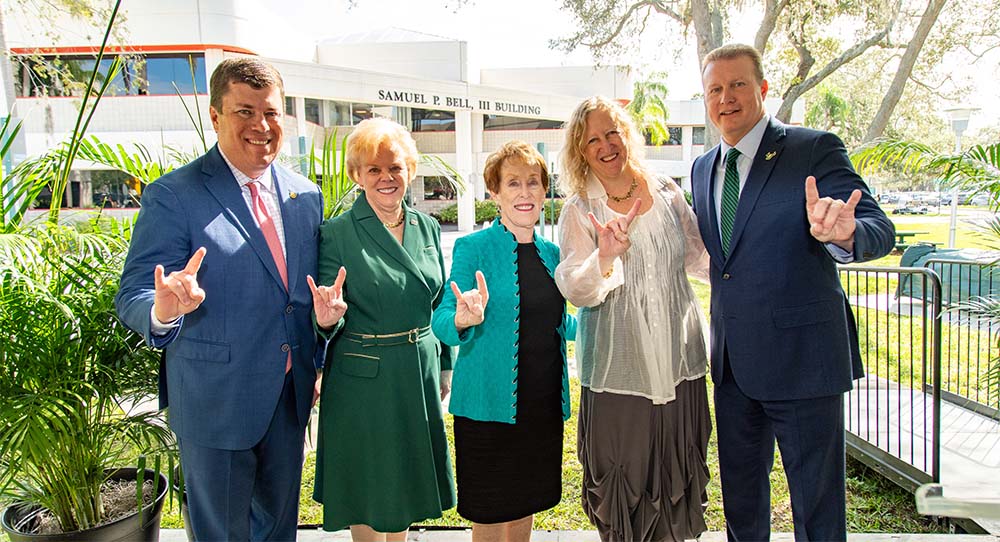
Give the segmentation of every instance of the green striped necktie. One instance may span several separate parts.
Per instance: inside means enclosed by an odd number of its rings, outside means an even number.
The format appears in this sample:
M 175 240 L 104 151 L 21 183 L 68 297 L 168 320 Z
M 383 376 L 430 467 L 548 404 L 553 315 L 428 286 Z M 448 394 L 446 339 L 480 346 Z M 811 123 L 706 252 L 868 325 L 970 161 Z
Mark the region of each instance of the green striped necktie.
M 721 206 L 721 237 L 724 255 L 728 256 L 732 230 L 739 199 L 739 174 L 736 163 L 740 153 L 736 148 L 730 148 L 726 155 L 726 165 Z

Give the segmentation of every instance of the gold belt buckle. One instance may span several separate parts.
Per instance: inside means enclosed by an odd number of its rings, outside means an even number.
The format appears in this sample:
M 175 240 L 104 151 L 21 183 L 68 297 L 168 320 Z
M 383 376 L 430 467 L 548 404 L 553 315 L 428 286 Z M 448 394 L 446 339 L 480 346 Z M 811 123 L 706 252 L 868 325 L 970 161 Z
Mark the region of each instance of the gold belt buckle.
M 412 344 L 416 344 L 419 337 L 419 332 L 418 328 L 414 328 L 407 332 L 407 336 L 408 342 Z

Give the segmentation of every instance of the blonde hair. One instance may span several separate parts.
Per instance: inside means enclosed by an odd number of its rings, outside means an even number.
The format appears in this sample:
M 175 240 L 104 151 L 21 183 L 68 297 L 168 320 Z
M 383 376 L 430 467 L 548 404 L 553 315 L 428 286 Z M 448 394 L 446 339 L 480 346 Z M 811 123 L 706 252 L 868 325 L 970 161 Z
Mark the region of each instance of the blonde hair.
M 566 137 L 562 153 L 563 170 L 559 180 L 560 190 L 566 195 L 574 194 L 583 195 L 586 190 L 590 169 L 585 155 L 587 124 L 588 115 L 595 111 L 607 112 L 618 129 L 628 153 L 628 166 L 637 175 L 645 177 L 647 172 L 641 163 L 645 148 L 645 141 L 628 113 L 617 103 L 603 96 L 593 96 L 582 101 L 573 112 L 569 121 L 564 125 Z
M 395 145 L 402 151 L 409 177 L 406 182 L 411 182 L 416 175 L 417 164 L 419 155 L 416 144 L 410 133 L 402 126 L 391 120 L 383 118 L 370 118 L 361 122 L 347 138 L 346 149 L 347 156 L 346 160 L 348 176 L 358 185 L 359 172 L 364 162 L 374 157 L 382 145 Z
M 494 152 L 488 157 L 484 170 L 484 181 L 487 189 L 492 193 L 497 194 L 500 188 L 500 171 L 504 162 L 508 160 L 517 160 L 529 166 L 540 166 L 543 188 L 547 191 L 549 187 L 549 178 L 547 165 L 543 156 L 532 146 L 522 140 L 513 140 L 504 144 L 501 148 Z
M 737 43 L 732 43 L 721 46 L 713 50 L 706 55 L 702 62 L 702 75 L 704 75 L 705 70 L 710 63 L 720 60 L 730 60 L 745 57 L 751 60 L 758 85 L 764 81 L 764 77 L 761 54 L 757 49 L 749 45 Z

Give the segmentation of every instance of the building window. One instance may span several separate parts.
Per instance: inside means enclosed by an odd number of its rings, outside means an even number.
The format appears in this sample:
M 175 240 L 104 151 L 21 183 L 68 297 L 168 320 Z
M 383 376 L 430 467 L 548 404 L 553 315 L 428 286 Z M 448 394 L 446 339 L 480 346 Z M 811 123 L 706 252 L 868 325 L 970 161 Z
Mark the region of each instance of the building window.
M 304 98 L 304 113 L 306 122 L 308 122 L 319 125 L 321 124 L 320 113 L 320 100 L 308 98 Z
M 286 96 L 285 99 L 284 110 L 284 114 L 290 116 L 295 116 L 295 98 L 290 96 Z
M 705 145 L 705 126 L 693 126 L 692 140 L 692 144 L 697 145 Z
M 493 115 L 484 115 L 484 130 L 531 130 L 554 129 L 560 129 L 563 125 L 562 121 L 512 117 Z
M 662 143 L 661 146 L 676 146 L 682 144 L 682 127 L 668 127 L 668 140 Z M 645 132 L 645 142 L 647 146 L 654 146 L 650 132 Z
M 411 131 L 416 132 L 451 131 L 455 131 L 455 117 L 454 112 L 449 111 L 414 109 L 411 110 Z
M 350 109 L 352 104 L 346 102 L 332 101 L 324 101 L 324 105 L 327 113 L 326 118 L 326 126 L 351 126 L 352 124 Z
M 353 103 L 351 106 L 351 110 L 352 120 L 351 125 L 355 125 L 366 119 L 373 118 L 375 115 L 373 111 L 373 106 L 370 104 Z
M 204 54 L 179 54 L 145 56 L 131 55 L 123 57 L 123 66 L 108 86 L 107 95 L 173 95 L 179 92 L 183 94 L 207 94 Z M 78 96 L 90 78 L 96 64 L 96 58 L 89 56 L 12 56 L 16 66 L 15 89 L 20 97 L 45 96 Z M 111 55 L 102 59 L 97 71 L 99 84 L 109 73 L 115 57 Z
M 423 176 L 424 192 L 424 200 L 452 200 L 456 199 L 456 192 L 454 187 L 450 181 L 445 177 L 441 176 Z
M 148 86 L 148 93 L 153 95 L 174 94 L 178 91 L 182 94 L 207 94 L 207 87 L 205 79 L 205 66 L 204 55 L 192 55 L 151 56 L 147 57 L 145 63 L 145 76 Z

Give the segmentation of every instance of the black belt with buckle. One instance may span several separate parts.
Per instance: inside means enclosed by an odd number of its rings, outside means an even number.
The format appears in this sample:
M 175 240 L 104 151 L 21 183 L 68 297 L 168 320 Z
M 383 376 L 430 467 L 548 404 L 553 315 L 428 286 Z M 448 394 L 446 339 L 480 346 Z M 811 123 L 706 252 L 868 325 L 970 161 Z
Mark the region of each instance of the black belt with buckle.
M 361 343 L 363 347 L 376 346 L 392 346 L 406 344 L 415 344 L 424 338 L 431 335 L 431 326 L 421 327 L 399 332 L 383 334 L 374 334 L 347 332 L 344 333 L 346 339 L 356 342 Z

